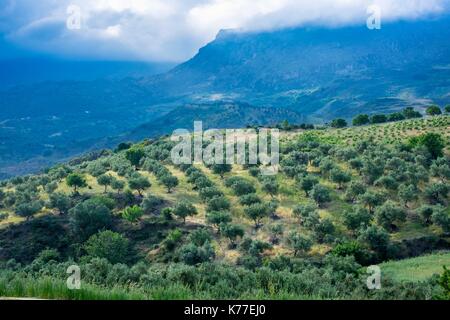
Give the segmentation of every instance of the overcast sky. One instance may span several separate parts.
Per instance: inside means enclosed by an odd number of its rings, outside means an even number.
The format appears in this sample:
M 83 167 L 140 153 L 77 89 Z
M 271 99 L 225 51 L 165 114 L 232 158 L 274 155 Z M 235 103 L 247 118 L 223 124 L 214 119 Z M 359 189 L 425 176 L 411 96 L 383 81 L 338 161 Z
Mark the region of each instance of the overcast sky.
M 15 54 L 10 44 L 29 52 L 54 54 L 63 57 L 98 59 L 165 61 L 182 61 L 194 55 L 200 47 L 212 40 L 220 29 L 261 30 L 268 30 L 308 24 L 334 26 L 360 23 L 364 25 L 368 16 L 367 9 L 370 5 L 376 4 L 381 8 L 383 22 L 399 19 L 415 19 L 435 14 L 441 14 L 448 11 L 450 0 L 0 0 L 0 34 L 3 39 L 0 43 L 1 57 Z M 71 30 L 67 28 L 68 8 L 72 4 L 81 8 L 81 30 Z

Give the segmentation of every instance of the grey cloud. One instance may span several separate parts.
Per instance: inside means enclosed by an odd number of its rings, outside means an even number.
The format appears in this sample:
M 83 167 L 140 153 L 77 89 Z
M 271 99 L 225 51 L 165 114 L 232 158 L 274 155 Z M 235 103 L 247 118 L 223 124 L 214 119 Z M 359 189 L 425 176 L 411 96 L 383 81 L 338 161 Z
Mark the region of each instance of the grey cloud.
M 27 0 L 3 0 L 1 14 L 0 31 L 11 41 L 36 51 L 45 52 L 67 56 L 74 56 L 103 59 L 132 59 L 162 61 L 179 61 L 189 58 L 202 46 L 211 41 L 220 29 L 233 28 L 244 30 L 265 30 L 309 24 L 338 26 L 353 23 L 363 23 L 367 17 L 366 8 L 374 3 L 381 7 L 385 21 L 400 19 L 413 19 L 427 15 L 448 11 L 450 0 L 410 0 L 406 1 L 392 0 L 245 0 L 73 0 L 42 0 L 34 2 Z M 72 3 L 80 7 L 83 15 L 82 29 L 74 31 L 66 29 L 65 24 L 67 6 Z

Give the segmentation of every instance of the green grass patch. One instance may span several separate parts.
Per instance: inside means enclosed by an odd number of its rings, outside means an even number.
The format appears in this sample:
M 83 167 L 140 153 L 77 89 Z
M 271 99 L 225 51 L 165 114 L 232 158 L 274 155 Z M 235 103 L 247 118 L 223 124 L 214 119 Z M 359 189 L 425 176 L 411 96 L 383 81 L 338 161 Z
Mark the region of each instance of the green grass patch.
M 390 261 L 380 265 L 383 274 L 388 276 L 394 280 L 399 281 L 403 281 L 416 282 L 425 280 L 436 274 L 441 274 L 443 270 L 443 266 L 450 266 L 450 252 L 440 252 L 433 254 L 427 255 L 414 258 L 397 261 Z

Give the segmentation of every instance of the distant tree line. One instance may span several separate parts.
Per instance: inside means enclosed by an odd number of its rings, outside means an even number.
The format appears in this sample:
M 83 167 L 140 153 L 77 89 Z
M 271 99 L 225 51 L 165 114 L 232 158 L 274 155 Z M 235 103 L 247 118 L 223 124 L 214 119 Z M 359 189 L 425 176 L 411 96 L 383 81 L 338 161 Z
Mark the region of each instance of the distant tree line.
M 407 107 L 400 112 L 396 112 L 388 114 L 375 114 L 371 115 L 365 114 L 360 114 L 353 118 L 352 122 L 353 126 L 359 126 L 371 124 L 377 124 L 389 122 L 393 122 L 400 121 L 408 119 L 421 118 L 423 115 L 412 107 Z M 430 116 L 441 115 L 443 113 L 440 107 L 436 105 L 431 105 L 426 110 L 426 114 Z M 344 128 L 348 126 L 348 124 L 346 120 L 342 118 L 338 118 L 333 120 L 330 124 L 331 127 L 336 128 Z M 444 113 L 450 113 L 450 105 L 447 105 L 444 109 Z

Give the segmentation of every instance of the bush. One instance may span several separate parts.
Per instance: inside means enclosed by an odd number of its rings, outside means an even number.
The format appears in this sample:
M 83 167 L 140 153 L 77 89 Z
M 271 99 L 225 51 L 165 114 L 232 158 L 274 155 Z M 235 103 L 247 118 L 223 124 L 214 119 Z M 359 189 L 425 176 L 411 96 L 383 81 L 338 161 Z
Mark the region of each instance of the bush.
M 75 235 L 79 237 L 83 240 L 88 238 L 99 231 L 103 229 L 107 229 L 111 226 L 112 220 L 112 216 L 109 208 L 103 204 L 98 201 L 90 199 L 78 204 L 73 208 L 69 212 L 72 229 Z
M 444 204 L 444 200 L 448 197 L 449 188 L 447 184 L 441 183 L 433 183 L 425 188 L 424 193 L 425 196 L 431 204 L 435 204 L 440 203 Z
M 362 243 L 366 243 L 371 249 L 378 253 L 382 255 L 386 254 L 388 246 L 390 242 L 390 238 L 388 233 L 382 229 L 375 226 L 371 226 L 360 233 L 359 239 Z
M 439 106 L 434 105 L 429 107 L 426 110 L 427 115 L 434 116 L 434 115 L 438 115 L 442 114 L 442 112 Z
M 367 114 L 360 114 L 353 119 L 352 124 L 355 126 L 360 126 L 368 124 L 370 122 L 369 117 Z
M 143 216 L 144 212 L 144 210 L 140 207 L 136 205 L 134 205 L 134 206 L 126 208 L 122 213 L 122 218 L 132 223 L 136 222 Z
M 175 230 L 171 230 L 166 237 L 162 242 L 162 246 L 168 251 L 173 251 L 179 243 L 182 237 L 182 232 L 178 229 L 173 229 Z
M 439 297 L 443 300 L 450 300 L 450 270 L 447 269 L 446 266 L 443 267 L 444 271 L 439 278 L 438 282 L 442 289 L 443 289 L 443 294 Z M 450 112 L 450 105 L 449 107 L 448 105 L 449 109 L 447 112 Z
M 423 205 L 416 210 L 417 214 L 421 217 L 424 224 L 427 225 L 431 223 L 431 217 L 434 211 L 434 207 L 429 205 Z
M 156 196 L 152 195 L 147 195 L 143 200 L 143 201 L 141 205 L 142 208 L 146 214 L 149 214 L 153 212 L 157 209 L 157 207 L 163 204 L 164 202 L 164 200 Z
M 51 208 L 53 208 L 58 209 L 58 210 L 60 214 L 64 214 L 68 212 L 72 205 L 71 200 L 68 196 L 63 193 L 51 193 L 49 197 L 49 204 Z
M 383 114 L 375 114 L 370 117 L 370 122 L 373 124 L 383 123 L 387 122 L 387 116 Z
M 376 209 L 375 214 L 377 223 L 387 230 L 393 231 L 397 228 L 396 223 L 404 222 L 406 219 L 406 213 L 404 209 L 396 205 L 396 204 L 389 200 L 384 204 Z
M 9 218 L 9 214 L 7 213 L 0 213 L 0 221 L 7 220 Z
M 232 167 L 231 165 L 227 164 L 214 164 L 212 167 L 212 172 L 215 174 L 219 174 L 221 178 L 223 178 L 225 174 L 231 171 Z
M 121 235 L 110 230 L 106 230 L 93 235 L 88 239 L 84 245 L 84 248 L 89 256 L 107 259 L 110 263 L 123 263 L 127 261 L 128 257 L 129 241 Z
M 38 260 L 43 263 L 47 263 L 52 262 L 50 261 L 56 262 L 60 261 L 61 257 L 60 253 L 55 249 L 44 249 L 46 250 L 42 250 L 36 258 L 36 260 Z
M 28 220 L 41 210 L 43 206 L 42 202 L 40 200 L 36 200 L 28 203 L 22 203 L 16 206 L 16 207 L 15 211 L 18 216 L 26 218 Z
M 371 260 L 370 254 L 361 244 L 356 241 L 347 242 L 341 243 L 337 245 L 332 249 L 331 254 L 341 257 L 353 256 L 355 259 L 355 261 L 362 265 L 366 265 L 370 262 L 370 258 Z
M 201 228 L 193 231 L 189 236 L 189 240 L 194 244 L 197 246 L 201 246 L 205 244 L 207 242 L 211 242 L 212 238 L 212 237 L 209 231 L 205 228 Z
M 342 128 L 347 127 L 347 121 L 344 119 L 339 118 L 337 119 L 332 120 L 331 125 L 331 127 L 336 128 Z
M 209 261 L 213 260 L 215 256 L 214 250 L 208 241 L 202 245 L 198 246 L 193 243 L 187 244 L 180 248 L 179 254 L 180 260 L 188 265 L 195 265 Z
M 402 112 L 402 113 L 405 117 L 405 118 L 409 119 L 416 118 L 420 118 L 423 116 L 417 111 L 413 109 L 415 108 L 410 107 L 406 107 Z
M 431 155 L 433 159 L 437 159 L 439 157 L 443 156 L 443 150 L 445 147 L 445 141 L 443 137 L 439 134 L 435 133 L 426 133 L 416 137 L 410 138 L 409 144 L 414 147 L 420 146 L 424 146 L 428 150 Z
M 433 210 L 433 213 L 431 217 L 432 222 L 442 228 L 444 232 L 450 232 L 450 216 L 445 208 L 441 206 L 435 206 Z

